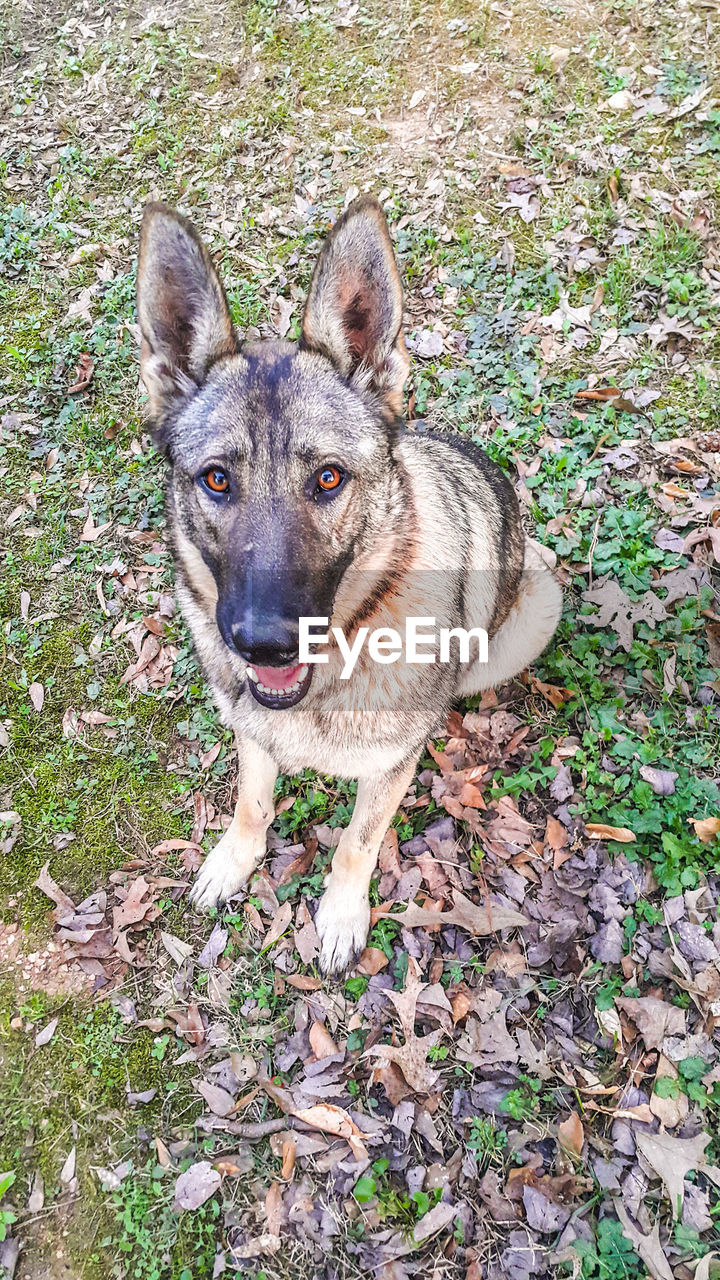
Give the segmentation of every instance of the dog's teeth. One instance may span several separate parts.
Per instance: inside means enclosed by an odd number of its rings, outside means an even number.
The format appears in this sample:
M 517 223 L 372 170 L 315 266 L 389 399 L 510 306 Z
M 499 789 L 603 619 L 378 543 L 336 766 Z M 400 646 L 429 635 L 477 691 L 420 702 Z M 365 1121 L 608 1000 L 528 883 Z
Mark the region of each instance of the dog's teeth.
M 302 667 L 298 677 L 294 683 L 286 688 L 282 689 L 276 689 L 265 686 L 259 679 L 252 667 L 247 667 L 247 676 L 254 682 L 257 690 L 262 693 L 280 700 L 288 698 L 299 691 L 307 674 L 308 667 Z

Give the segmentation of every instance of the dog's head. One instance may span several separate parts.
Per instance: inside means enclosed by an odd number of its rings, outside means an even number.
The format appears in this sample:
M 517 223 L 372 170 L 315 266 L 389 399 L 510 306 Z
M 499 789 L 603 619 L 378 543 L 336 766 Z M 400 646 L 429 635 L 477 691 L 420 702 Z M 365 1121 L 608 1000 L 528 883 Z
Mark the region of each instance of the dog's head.
M 349 565 L 368 552 L 397 507 L 398 477 L 393 452 L 408 362 L 402 331 L 402 292 L 385 219 L 378 202 L 363 196 L 349 207 L 327 238 L 314 271 L 298 345 L 271 341 L 242 345 L 235 336 L 226 297 L 208 253 L 190 222 L 161 203 L 147 206 L 143 220 L 138 275 L 138 309 L 142 340 L 141 367 L 157 438 L 171 462 L 170 500 L 178 555 L 188 583 L 212 605 L 223 640 L 248 663 L 252 694 L 264 705 L 277 709 L 295 705 L 307 692 L 313 670 L 298 664 L 298 618 L 331 617 L 337 589 Z

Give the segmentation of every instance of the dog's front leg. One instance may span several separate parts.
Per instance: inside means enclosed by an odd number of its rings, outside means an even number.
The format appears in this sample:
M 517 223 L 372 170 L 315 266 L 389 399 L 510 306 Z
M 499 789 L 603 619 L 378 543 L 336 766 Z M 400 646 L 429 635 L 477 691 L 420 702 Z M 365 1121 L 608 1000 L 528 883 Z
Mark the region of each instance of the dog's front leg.
M 206 910 L 224 902 L 241 889 L 266 853 L 266 831 L 274 817 L 273 792 L 278 770 L 274 760 L 252 740 L 237 733 L 236 738 L 239 764 L 238 797 L 231 825 L 204 861 L 190 895 L 190 900 L 199 909 Z
M 415 756 L 390 771 L 359 781 L 356 804 L 350 824 L 343 832 L 334 855 L 331 871 L 315 917 L 315 924 L 321 943 L 320 965 L 325 974 L 341 973 L 355 960 L 366 943 L 370 922 L 369 886 L 383 838 L 391 820 L 400 804 L 414 775 L 416 761 Z

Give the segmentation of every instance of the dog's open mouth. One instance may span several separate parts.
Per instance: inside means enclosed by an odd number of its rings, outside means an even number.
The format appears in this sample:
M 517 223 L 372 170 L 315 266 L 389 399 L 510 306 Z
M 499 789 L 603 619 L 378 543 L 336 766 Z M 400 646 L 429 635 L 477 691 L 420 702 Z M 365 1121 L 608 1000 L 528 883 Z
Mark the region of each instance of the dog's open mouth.
M 312 678 L 312 666 L 301 664 L 284 667 L 271 667 L 247 666 L 248 686 L 252 695 L 261 705 L 273 709 L 284 709 L 294 706 L 307 694 Z

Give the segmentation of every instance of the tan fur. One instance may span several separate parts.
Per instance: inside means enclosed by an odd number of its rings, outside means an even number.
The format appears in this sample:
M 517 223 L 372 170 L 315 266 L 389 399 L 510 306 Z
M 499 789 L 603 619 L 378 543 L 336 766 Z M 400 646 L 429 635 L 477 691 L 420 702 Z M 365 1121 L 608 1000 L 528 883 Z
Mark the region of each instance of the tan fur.
M 167 507 L 176 556 L 178 596 L 224 722 L 236 732 L 240 768 L 237 805 L 231 826 L 203 865 L 192 894 L 195 905 L 210 908 L 238 892 L 263 857 L 277 771 L 294 774 L 306 769 L 359 780 L 354 818 L 341 838 L 316 919 L 325 971 L 340 972 L 364 945 L 369 921 L 368 888 L 384 833 L 407 788 L 427 737 L 438 730 L 453 700 L 516 675 L 544 649 L 562 610 L 559 587 L 523 536 L 517 500 L 509 483 L 480 450 L 451 436 L 400 434 L 396 421 L 408 364 L 401 328 L 402 291 L 381 207 L 365 196 L 348 208 L 328 238 L 313 275 L 299 350 L 288 343 L 254 343 L 238 347 L 221 283 L 191 224 L 164 206 L 150 206 L 143 224 L 138 291 L 143 370 L 160 441 L 172 462 Z M 377 665 L 364 646 L 350 681 L 340 678 L 345 660 L 335 643 L 294 706 L 268 707 L 253 697 L 233 626 L 245 607 L 244 584 L 283 569 L 264 607 L 276 627 L 277 600 L 300 565 L 297 590 L 314 605 L 299 612 L 317 616 L 316 598 L 331 600 L 322 613 L 352 641 L 359 628 L 404 632 L 407 617 L 435 617 L 437 626 L 482 628 L 490 635 L 487 664 L 479 663 L 477 646 L 467 662 L 414 666 L 403 661 Z M 315 501 L 308 477 L 325 464 L 341 465 L 350 480 L 331 503 Z M 233 478 L 227 502 L 212 502 L 202 491 L 203 467 L 221 462 Z

